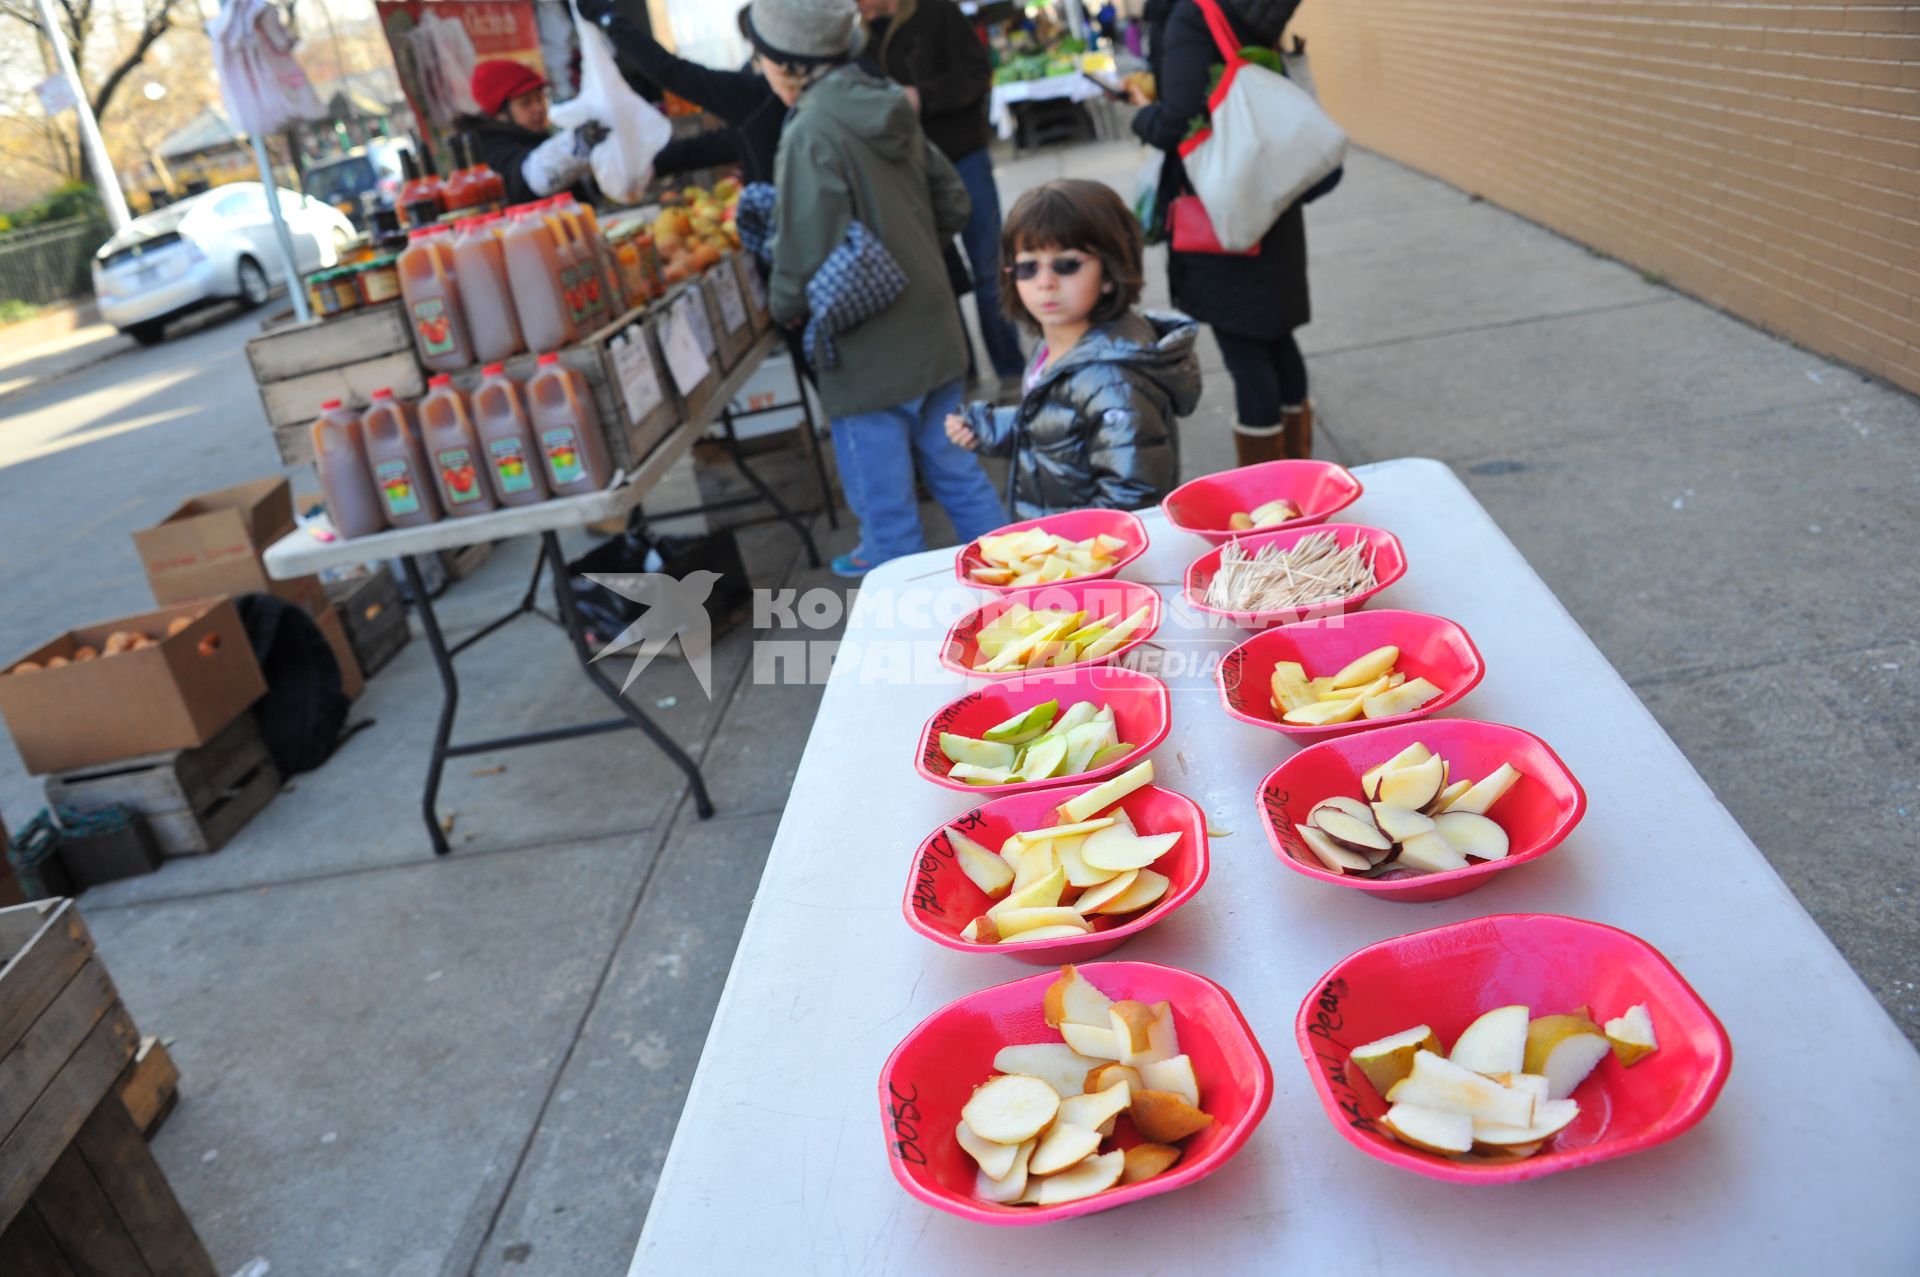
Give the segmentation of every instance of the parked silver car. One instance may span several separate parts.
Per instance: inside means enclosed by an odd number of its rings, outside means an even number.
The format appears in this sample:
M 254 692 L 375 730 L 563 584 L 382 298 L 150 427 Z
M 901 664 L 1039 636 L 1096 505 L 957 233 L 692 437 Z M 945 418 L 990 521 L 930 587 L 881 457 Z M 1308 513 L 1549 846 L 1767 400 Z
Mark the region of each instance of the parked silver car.
M 166 322 L 195 308 L 234 298 L 251 307 L 263 303 L 283 276 L 282 258 L 266 199 L 266 188 L 255 181 L 220 186 L 135 219 L 98 250 L 91 265 L 98 309 L 105 320 L 147 345 L 162 339 Z M 352 223 L 336 209 L 309 196 L 279 188 L 277 192 L 293 243 L 297 270 L 302 274 L 338 263 L 342 250 L 356 233 Z

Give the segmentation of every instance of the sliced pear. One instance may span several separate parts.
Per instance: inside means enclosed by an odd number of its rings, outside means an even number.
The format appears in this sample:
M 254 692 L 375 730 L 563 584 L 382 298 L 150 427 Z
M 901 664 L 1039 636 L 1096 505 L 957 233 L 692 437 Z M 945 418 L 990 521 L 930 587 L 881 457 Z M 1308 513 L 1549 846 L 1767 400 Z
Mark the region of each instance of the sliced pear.
M 1088 1072 L 1084 1085 L 1084 1092 L 1091 1094 L 1106 1090 L 1118 1083 L 1124 1082 L 1131 1091 L 1143 1089 L 1144 1085 L 1139 1071 L 1131 1067 L 1115 1063 L 1100 1064 Z
M 1546 1140 L 1565 1128 L 1579 1115 L 1578 1102 L 1570 1099 L 1547 1100 L 1535 1105 L 1533 1120 L 1525 1127 L 1507 1126 L 1480 1120 L 1473 1120 L 1473 1137 L 1476 1143 L 1500 1147 L 1508 1147 Z
M 1444 1155 L 1456 1155 L 1471 1151 L 1474 1141 L 1474 1119 L 1466 1113 L 1403 1102 L 1392 1105 L 1380 1121 L 1398 1141 L 1422 1150 Z
M 1411 810 L 1422 810 L 1445 785 L 1445 765 L 1438 756 L 1432 756 L 1422 762 L 1384 772 L 1380 778 L 1377 800 Z
M 1038 1077 L 1008 1074 L 995 1077 L 976 1088 L 962 1109 L 962 1119 L 979 1136 L 994 1143 L 1018 1145 L 1037 1136 L 1055 1118 L 1061 1097 L 1051 1084 Z
M 1365 685 L 1391 673 L 1400 656 L 1400 649 L 1392 644 L 1375 649 L 1357 658 L 1331 677 L 1334 690 Z
M 1007 891 L 1014 880 L 1014 872 L 1001 857 L 949 826 L 945 832 L 959 868 L 987 896 L 998 896 Z
M 1052 1028 L 1068 1022 L 1105 1027 L 1108 1023 L 1108 1010 L 1112 1000 L 1083 977 L 1072 964 L 1063 965 L 1058 976 L 1048 988 L 1043 998 L 1043 1012 L 1046 1023 Z
M 1061 804 L 1058 810 L 1064 820 L 1074 822 L 1086 820 L 1154 780 L 1153 761 L 1149 759 Z
M 1319 701 L 1282 714 L 1282 721 L 1290 725 L 1314 727 L 1332 725 L 1351 721 L 1360 717 L 1361 705 L 1357 700 L 1336 700 L 1332 701 Z
M 1432 832 L 1435 828 L 1434 820 L 1420 813 L 1385 803 L 1375 803 L 1372 809 L 1372 819 L 1381 832 L 1394 841 L 1401 842 L 1418 835 Z
M 1482 1014 L 1459 1035 L 1448 1058 L 1453 1064 L 1485 1074 L 1520 1073 L 1525 1055 L 1529 1022 L 1529 1008 L 1524 1005 L 1509 1005 L 1492 1009 Z
M 1456 849 L 1437 831 L 1413 836 L 1401 844 L 1399 863 L 1425 872 L 1438 873 L 1464 868 L 1468 865 L 1467 858 Z
M 1090 867 L 1118 872 L 1149 866 L 1172 849 L 1180 840 L 1181 832 L 1150 835 L 1142 835 L 1115 825 L 1091 834 L 1081 848 L 1081 857 Z
M 1511 1073 L 1490 1075 L 1493 1079 L 1515 1092 L 1526 1095 L 1533 1099 L 1537 1115 L 1540 1106 L 1549 1102 L 1550 1085 L 1547 1078 L 1539 1074 Z
M 1012 1171 L 1020 1146 L 995 1143 L 980 1136 L 963 1120 L 956 1125 L 956 1140 L 962 1149 L 975 1160 L 981 1173 L 993 1180 L 1004 1180 Z
M 1076 910 L 1067 906 L 1016 908 L 997 915 L 990 915 L 999 933 L 1001 943 L 1018 940 L 1054 938 L 1051 936 L 1035 936 L 1031 934 L 1041 929 L 1063 928 L 1056 934 L 1089 933 L 1094 929 Z
M 1502 827 L 1486 816 L 1461 811 L 1446 811 L 1433 818 L 1436 831 L 1458 852 L 1483 860 L 1498 860 L 1507 857 L 1510 847 L 1509 837 Z
M 1088 888 L 1073 902 L 1073 907 L 1083 915 L 1098 913 L 1107 905 L 1119 898 L 1132 888 L 1142 870 L 1128 870 L 1116 875 L 1107 881 Z
M 1466 793 L 1452 802 L 1445 810 L 1451 812 L 1460 812 L 1483 815 L 1522 775 L 1509 764 L 1504 764 L 1468 789 Z
M 1326 869 L 1334 873 L 1361 872 L 1371 867 L 1371 863 L 1366 856 L 1342 846 L 1319 829 L 1309 825 L 1295 824 L 1295 830 L 1307 847 Z
M 1134 880 L 1126 890 L 1103 902 L 1098 907 L 1082 910 L 1103 915 L 1116 915 L 1134 912 L 1151 906 L 1165 894 L 1170 885 L 1170 878 L 1149 868 L 1143 868 L 1135 872 Z
M 1118 1182 L 1124 1170 L 1125 1155 L 1120 1150 L 1090 1157 L 1064 1171 L 1041 1180 L 1036 1200 L 1039 1205 L 1055 1205 L 1082 1199 L 1103 1191 Z
M 1066 1097 L 1060 1107 L 1056 1124 L 1070 1124 L 1096 1130 L 1117 1114 L 1128 1109 L 1133 1088 L 1123 1077 L 1119 1077 L 1099 1092 Z
M 1102 1066 L 1102 1060 L 1075 1051 L 1070 1045 L 1058 1041 L 1004 1046 L 994 1057 L 993 1067 L 1001 1073 L 1026 1075 L 1043 1079 L 1061 1096 L 1070 1096 L 1081 1092 L 1082 1080 L 1090 1070 Z
M 1029 1140 L 1015 1148 L 1015 1157 L 1007 1175 L 998 1179 L 990 1177 L 983 1171 L 976 1172 L 975 1195 L 983 1200 L 998 1204 L 1011 1204 L 1022 1199 L 1031 1184 L 1027 1168 L 1037 1141 Z
M 1386 772 L 1425 761 L 1432 753 L 1422 744 L 1416 742 L 1384 762 L 1369 769 L 1362 774 L 1362 790 L 1371 798 L 1377 797 L 1375 781 Z
M 1394 841 L 1380 830 L 1370 814 L 1364 820 L 1355 818 L 1344 811 L 1322 806 L 1311 813 L 1310 822 L 1340 844 L 1356 851 L 1373 850 L 1384 851 L 1391 850 Z
M 1109 1022 L 1121 1051 L 1120 1059 L 1147 1052 L 1150 1047 L 1150 1032 L 1154 1019 L 1154 1012 L 1149 1005 L 1133 1000 L 1121 1000 L 1113 1003 L 1109 1008 Z
M 1012 933 L 1006 920 L 1009 915 L 1057 906 L 1067 884 L 1065 871 L 1057 868 L 1045 876 L 1017 889 L 988 909 L 986 916 L 993 920 L 1003 937 Z M 1050 919 L 1045 922 L 1037 922 L 1029 925 L 1047 925 L 1060 920 Z
M 1630 1067 L 1659 1047 L 1647 1005 L 1639 1004 L 1629 1008 L 1623 1015 L 1605 1022 L 1604 1031 L 1616 1058 L 1624 1067 Z
M 1136 1183 L 1153 1177 L 1166 1171 L 1179 1160 L 1182 1150 L 1172 1145 L 1153 1143 L 1141 1143 L 1124 1151 L 1125 1163 L 1120 1183 L 1125 1184 Z
M 1112 1028 L 1066 1022 L 1057 1027 L 1067 1045 L 1080 1055 L 1093 1057 L 1095 1061 L 1120 1061 L 1121 1049 Z
M 1174 1144 L 1211 1124 L 1213 1118 L 1175 1093 L 1145 1089 L 1131 1096 L 1129 1112 L 1135 1126 L 1149 1142 Z
M 1410 1074 L 1416 1053 L 1423 1050 L 1438 1055 L 1442 1053 L 1441 1041 L 1428 1025 L 1420 1025 L 1354 1048 L 1349 1057 L 1383 1097 L 1398 1082 Z
M 1058 699 L 1052 699 L 1022 711 L 982 732 L 982 739 L 1017 746 L 1037 738 L 1051 727 L 1059 713 Z
M 1422 676 L 1396 686 L 1392 686 L 1362 698 L 1362 716 L 1369 719 L 1379 719 L 1410 713 L 1440 696 L 1443 690 Z
M 1412 1070 L 1408 1076 L 1391 1087 L 1385 1097 L 1391 1104 L 1406 1103 L 1449 1110 L 1503 1125 L 1523 1126 L 1530 1122 L 1534 1105 L 1530 1096 L 1513 1092 L 1480 1074 L 1455 1064 L 1429 1051 L 1421 1050 L 1416 1053 Z
M 1610 1045 L 1603 1031 L 1584 1012 L 1539 1017 L 1529 1024 L 1524 1061 L 1524 1072 L 1546 1076 L 1549 1083 L 1549 1099 L 1566 1099 L 1610 1051 Z M 1524 1125 L 1519 1122 L 1504 1121 L 1508 1125 Z
M 1189 1056 L 1182 1054 L 1164 1060 L 1154 1061 L 1143 1066 L 1140 1073 L 1145 1089 L 1171 1092 L 1180 1096 L 1197 1109 L 1200 1104 L 1199 1083 Z
M 1177 1033 L 1170 1004 L 1164 1001 L 1152 1005 L 1154 1019 L 1148 1034 L 1148 1048 L 1144 1051 L 1124 1052 L 1117 1057 L 1121 1063 L 1140 1069 L 1153 1062 L 1170 1058 L 1180 1053 Z
M 1036 1146 L 1029 1163 L 1029 1174 L 1050 1175 L 1075 1165 L 1096 1152 L 1102 1139 L 1097 1130 L 1056 1121 Z

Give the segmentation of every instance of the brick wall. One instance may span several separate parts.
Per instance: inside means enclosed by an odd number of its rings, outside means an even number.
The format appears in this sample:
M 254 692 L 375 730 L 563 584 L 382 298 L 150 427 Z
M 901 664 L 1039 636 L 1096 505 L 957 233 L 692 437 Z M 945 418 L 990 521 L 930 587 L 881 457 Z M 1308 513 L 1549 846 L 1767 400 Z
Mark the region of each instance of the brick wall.
M 1812 2 L 1761 4 L 1730 0 L 1306 0 L 1292 28 L 1308 37 L 1321 99 L 1357 142 L 1529 217 L 1767 328 L 1920 392 L 1920 4 Z

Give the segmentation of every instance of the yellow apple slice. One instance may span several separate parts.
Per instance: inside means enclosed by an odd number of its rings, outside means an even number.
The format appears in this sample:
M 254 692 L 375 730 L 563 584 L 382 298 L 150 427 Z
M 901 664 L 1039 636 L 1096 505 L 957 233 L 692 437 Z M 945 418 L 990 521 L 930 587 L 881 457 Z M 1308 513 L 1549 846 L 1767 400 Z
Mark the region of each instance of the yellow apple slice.
M 1057 1026 L 1068 1047 L 1081 1055 L 1093 1057 L 1097 1060 L 1118 1061 L 1121 1056 L 1121 1050 L 1112 1028 L 1067 1022 Z
M 1381 1120 L 1383 1126 L 1399 1141 L 1421 1150 L 1449 1156 L 1470 1152 L 1474 1142 L 1474 1118 L 1464 1113 L 1403 1102 L 1392 1105 Z
M 1091 928 L 1086 926 L 1070 924 L 1054 924 L 1031 928 L 1011 937 L 1003 937 L 1002 942 L 1016 940 L 1022 943 L 1079 936 L 1090 934 Z
M 1064 928 L 1063 935 L 1074 931 L 1085 935 L 1094 929 L 1076 910 L 1067 906 L 1016 908 L 992 917 L 1000 936 L 1000 943 L 1035 938 L 1055 938 L 1051 936 L 1034 937 L 1029 934 L 1042 929 Z
M 1084 916 L 1101 912 L 1104 907 L 1131 889 L 1142 870 L 1127 870 L 1102 883 L 1086 889 L 1073 903 L 1073 907 Z
M 1118 872 L 1143 868 L 1153 863 L 1177 845 L 1181 837 L 1181 832 L 1147 835 L 1141 835 L 1131 830 L 1111 826 L 1089 836 L 1081 848 L 1081 857 L 1090 867 Z
M 1096 1152 L 1101 1142 L 1101 1136 L 1097 1130 L 1055 1121 L 1045 1136 L 1041 1138 L 1029 1162 L 1029 1174 L 1050 1175 L 1075 1165 Z
M 1134 912 L 1151 906 L 1165 894 L 1170 885 L 1170 878 L 1149 868 L 1143 868 L 1135 872 L 1135 878 L 1128 888 L 1110 899 L 1105 900 L 1096 908 L 1092 908 L 1082 911 L 1106 915 L 1116 915 Z
M 1036 1200 L 1039 1205 L 1055 1205 L 1082 1199 L 1103 1191 L 1117 1183 L 1124 1169 L 1124 1153 L 1117 1150 L 1106 1154 L 1089 1157 L 1065 1171 L 1042 1179 Z
M 1096 868 L 1087 864 L 1081 853 L 1084 843 L 1084 837 L 1056 840 L 1053 844 L 1061 866 L 1067 875 L 1069 885 L 1081 889 L 1095 888 L 1116 878 L 1116 871 Z
M 1416 1053 L 1422 1050 L 1438 1055 L 1442 1053 L 1441 1041 L 1428 1025 L 1420 1025 L 1360 1046 L 1351 1052 L 1350 1058 L 1383 1097 L 1398 1082 L 1410 1074 Z
M 1380 776 L 1378 801 L 1412 810 L 1422 810 L 1445 785 L 1445 769 L 1443 761 L 1436 755 L 1418 763 L 1388 771 Z
M 1043 1012 L 1046 1023 L 1052 1028 L 1068 1022 L 1105 1027 L 1108 1023 L 1108 1010 L 1112 1000 L 1082 976 L 1074 965 L 1063 965 L 1058 976 L 1048 988 L 1043 999 Z
M 983 1170 L 976 1173 L 975 1195 L 983 1200 L 998 1204 L 1011 1204 L 1020 1200 L 1029 1188 L 1030 1179 L 1027 1168 L 1037 1141 L 1029 1140 L 1016 1147 L 1014 1159 L 1007 1175 L 998 1179 L 987 1176 Z
M 1296 709 L 1312 703 L 1316 699 L 1312 692 L 1302 666 L 1296 662 L 1279 662 L 1275 667 L 1270 677 L 1270 687 L 1276 708 L 1281 712 Z
M 1131 1096 L 1129 1112 L 1135 1126 L 1147 1141 L 1174 1144 L 1211 1124 L 1213 1118 L 1175 1093 L 1145 1089 Z
M 1057 906 L 1067 884 L 1065 871 L 1057 868 L 1045 876 L 1015 890 L 986 911 L 986 916 L 993 920 L 1003 936 L 1011 933 L 1005 920 L 1008 914 Z M 1030 925 L 1051 925 L 1055 920 L 1039 922 Z
M 1324 726 L 1352 721 L 1360 716 L 1361 708 L 1359 701 L 1343 700 L 1319 701 L 1282 714 L 1282 721 L 1288 724 L 1300 726 Z
M 998 944 L 1000 937 L 997 927 L 993 919 L 983 915 L 970 921 L 960 932 L 961 938 L 970 942 L 980 944 Z
M 1355 659 L 1332 676 L 1331 686 L 1336 689 L 1365 685 L 1391 673 L 1400 657 L 1400 649 L 1392 644 L 1374 649 Z
M 1022 842 L 1031 845 L 1073 837 L 1085 836 L 1113 827 L 1116 823 L 1116 816 L 1104 816 L 1026 831 L 1018 835 Z
M 1331 700 L 1363 702 L 1368 698 L 1384 693 L 1389 689 L 1391 682 L 1390 675 L 1382 675 L 1376 679 L 1356 687 L 1338 688 L 1330 689 L 1322 699 Z
M 1549 1099 L 1566 1099 L 1610 1051 L 1610 1045 L 1603 1031 L 1583 1012 L 1546 1016 L 1534 1020 L 1529 1024 L 1524 1061 L 1524 1072 L 1546 1076 L 1549 1083 Z M 1507 1125 L 1525 1125 L 1520 1122 L 1502 1121 Z
M 1463 795 L 1452 802 L 1445 810 L 1451 812 L 1459 812 L 1483 815 L 1522 775 L 1508 763 L 1503 765 L 1475 784 Z
M 1376 783 L 1379 777 L 1387 772 L 1422 762 L 1431 756 L 1431 751 L 1422 744 L 1416 742 L 1380 764 L 1365 771 L 1362 776 L 1362 789 L 1370 799 L 1377 798 Z
M 1424 809 L 1424 813 L 1431 817 L 1447 810 L 1451 804 L 1471 790 L 1474 783 L 1466 778 L 1448 784 L 1433 801 Z
M 1521 1071 L 1526 1049 L 1530 1009 L 1524 1005 L 1509 1005 L 1492 1009 L 1482 1014 L 1459 1035 L 1448 1058 L 1453 1064 L 1484 1074 L 1513 1074 Z
M 1189 1056 L 1182 1054 L 1163 1060 L 1153 1061 L 1143 1066 L 1140 1072 L 1145 1089 L 1170 1092 L 1178 1095 L 1195 1108 L 1200 1106 L 1199 1083 Z
M 1102 1066 L 1103 1060 L 1078 1053 L 1069 1045 L 1058 1041 L 1004 1046 L 994 1057 L 993 1066 L 999 1072 L 1037 1077 L 1046 1082 L 1060 1095 L 1069 1096 L 1080 1093 L 1082 1086 L 1081 1080 L 1092 1070 Z
M 1044 1079 L 1023 1075 L 999 1075 L 977 1087 L 962 1109 L 962 1119 L 978 1136 L 995 1143 L 1017 1145 L 1036 1137 L 1055 1118 L 1060 1101 L 1059 1093 Z
M 1659 1047 L 1647 1005 L 1639 1004 L 1629 1008 L 1623 1015 L 1607 1021 L 1603 1029 L 1616 1058 L 1624 1067 L 1631 1067 Z
M 987 896 L 997 896 L 1006 892 L 1014 881 L 1015 873 L 1001 857 L 953 828 L 949 826 L 945 831 L 959 869 Z
M 978 1136 L 964 1120 L 956 1125 L 956 1140 L 962 1149 L 975 1160 L 981 1173 L 996 1181 L 1004 1180 L 1012 1171 L 1020 1146 L 996 1143 Z
M 1151 613 L 1151 605 L 1143 605 L 1111 627 L 1106 633 L 1080 649 L 1079 660 L 1096 660 L 1109 655 L 1123 644 L 1138 629 L 1147 621 Z
M 1385 688 L 1374 694 L 1362 697 L 1362 716 L 1369 719 L 1378 719 L 1409 713 L 1421 707 L 1441 695 L 1442 689 L 1421 676 L 1397 686 Z
M 1433 818 L 1435 829 L 1457 852 L 1483 860 L 1503 860 L 1510 851 L 1510 841 L 1504 829 L 1488 817 L 1462 811 L 1445 811 Z
M 1060 805 L 1058 812 L 1064 820 L 1072 822 L 1085 821 L 1154 780 L 1153 760 L 1148 759 L 1128 770 L 1092 788 Z
M 1060 867 L 1051 842 L 1029 843 L 1016 834 L 1003 844 L 998 854 L 1014 873 L 1009 889 L 1016 894 L 1023 891 L 1034 883 L 1045 879 Z
M 1446 872 L 1467 867 L 1467 858 L 1456 849 L 1437 831 L 1412 836 L 1402 843 L 1398 863 L 1424 872 L 1435 873 Z
M 1135 1088 L 1120 1076 L 1103 1090 L 1093 1093 L 1066 1097 L 1062 1101 L 1055 1125 L 1071 1124 L 1095 1131 L 1117 1114 L 1128 1109 L 1132 1092 Z
M 1129 1184 L 1152 1178 L 1170 1168 L 1179 1160 L 1182 1150 L 1174 1145 L 1151 1143 L 1142 1143 L 1125 1150 L 1125 1163 L 1120 1183 Z
M 1341 846 L 1322 831 L 1309 825 L 1296 824 L 1294 828 L 1304 844 L 1320 862 L 1323 867 L 1334 873 L 1360 872 L 1370 868 L 1370 862 L 1366 856 Z
M 1079 623 L 1077 615 L 1053 618 L 1031 632 L 1008 644 L 984 664 L 976 663 L 975 668 L 983 672 L 998 672 L 1024 664 L 1034 654 L 1073 629 Z

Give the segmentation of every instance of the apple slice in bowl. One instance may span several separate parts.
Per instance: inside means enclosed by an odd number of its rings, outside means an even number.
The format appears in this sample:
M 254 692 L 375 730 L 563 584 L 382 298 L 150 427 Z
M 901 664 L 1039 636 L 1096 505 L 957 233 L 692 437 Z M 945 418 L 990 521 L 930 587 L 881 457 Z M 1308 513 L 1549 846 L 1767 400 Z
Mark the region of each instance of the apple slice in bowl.
M 1675 1138 L 1697 1124 L 1712 1107 L 1730 1071 L 1732 1048 L 1724 1028 L 1696 992 L 1656 948 L 1626 932 L 1594 922 L 1553 915 L 1507 913 L 1412 933 L 1362 948 L 1336 965 L 1307 993 L 1296 1018 L 1296 1043 L 1327 1116 L 1341 1136 L 1367 1154 L 1407 1171 L 1457 1183 L 1512 1183 L 1624 1156 Z M 1351 1062 L 1352 1050 L 1419 1025 L 1457 1053 L 1462 1033 L 1495 1007 L 1526 1006 L 1534 1017 L 1558 1016 L 1585 1006 L 1598 1021 L 1641 1007 L 1658 1031 L 1659 1048 L 1627 1066 L 1610 1051 L 1571 1092 L 1579 1116 L 1530 1156 L 1489 1160 L 1464 1159 L 1422 1150 L 1392 1137 L 1380 1123 L 1390 1107 L 1364 1069 Z
M 949 670 L 980 679 L 1014 678 L 1045 669 L 1073 668 L 1112 663 L 1152 636 L 1161 624 L 1162 602 L 1159 593 L 1148 585 L 1114 579 L 1066 581 L 1008 591 L 957 620 L 942 643 L 938 661 Z
M 1101 536 L 1119 544 L 1112 549 L 1112 557 L 1104 566 L 1088 571 L 1075 571 L 1067 580 L 1094 580 L 1111 578 L 1148 549 L 1148 531 L 1137 515 L 1126 511 L 1103 509 L 1082 509 L 1012 523 L 966 545 L 956 555 L 955 574 L 960 583 L 996 594 L 1027 587 L 989 582 L 975 575 L 976 571 L 989 571 L 993 567 L 982 554 L 981 543 L 1033 530 L 1069 541 L 1084 542 Z
M 1131 768 L 1164 741 L 1170 729 L 1170 700 L 1166 686 L 1153 676 L 1120 666 L 1102 665 L 1043 671 L 1022 677 L 996 681 L 955 699 L 929 718 L 920 735 L 915 756 L 915 772 L 936 785 L 985 798 L 1098 780 Z M 1011 742 L 1014 759 L 1037 742 L 1032 735 L 1102 709 L 1111 711 L 1114 738 L 1128 749 L 1096 750 L 1081 771 L 1061 774 L 1079 755 L 1072 751 L 1045 775 L 986 784 L 992 773 L 968 772 L 954 776 L 955 763 L 942 742 Z M 1091 710 L 1075 710 L 1084 703 Z
M 1289 501 L 1301 515 L 1276 526 L 1289 529 L 1319 525 L 1360 498 L 1363 486 L 1347 469 L 1331 462 L 1301 459 L 1267 462 L 1202 476 L 1177 487 L 1162 501 L 1162 509 L 1173 528 L 1200 536 L 1217 545 L 1245 533 L 1230 526 L 1234 514 L 1249 514 L 1275 499 Z

